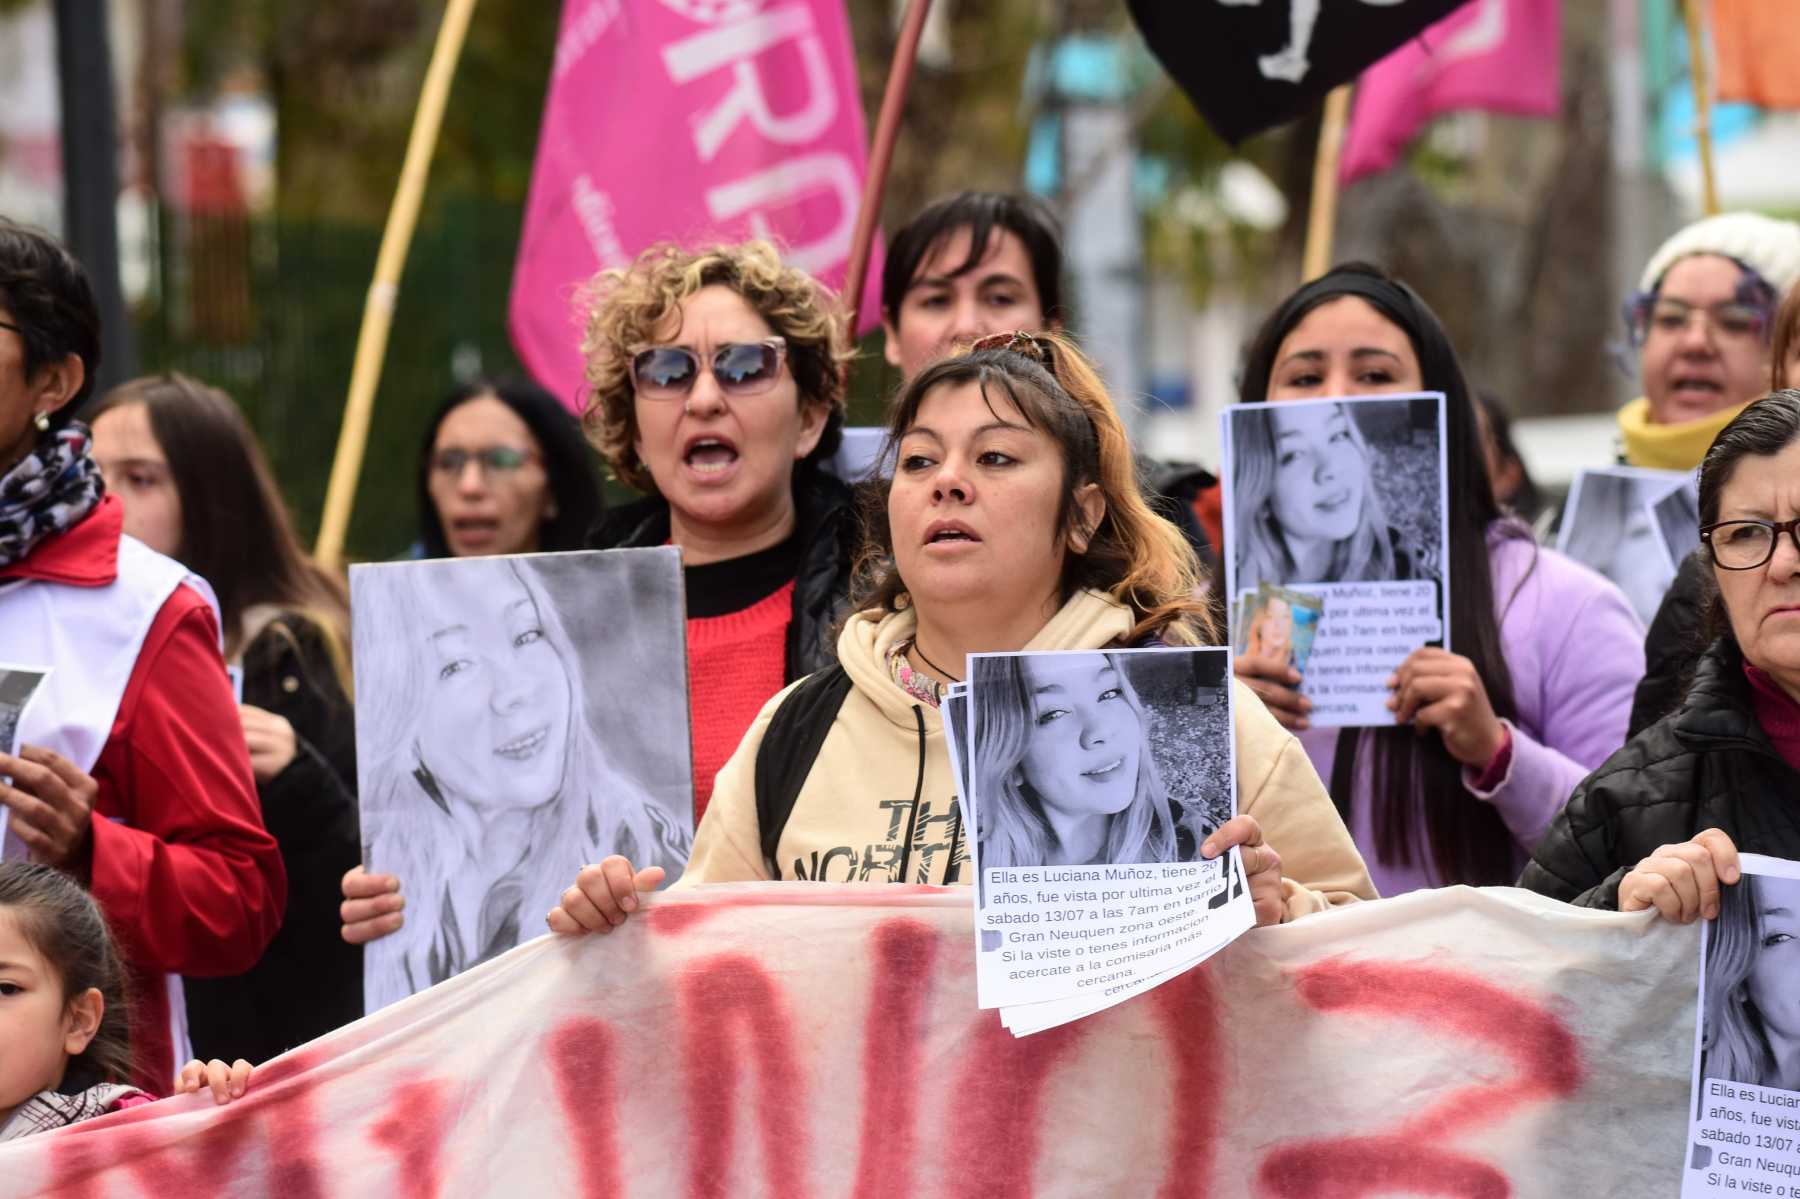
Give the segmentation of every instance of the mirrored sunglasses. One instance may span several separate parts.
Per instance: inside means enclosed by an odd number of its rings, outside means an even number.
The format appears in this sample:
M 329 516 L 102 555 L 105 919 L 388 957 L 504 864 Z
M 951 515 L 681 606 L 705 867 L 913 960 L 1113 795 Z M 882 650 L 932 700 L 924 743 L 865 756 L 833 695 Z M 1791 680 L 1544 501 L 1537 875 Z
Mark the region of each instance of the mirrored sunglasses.
M 711 372 L 721 392 L 728 396 L 751 396 L 770 390 L 780 377 L 786 351 L 785 338 L 776 336 L 754 342 L 720 344 L 705 361 L 691 349 L 679 346 L 649 347 L 632 358 L 631 372 L 635 393 L 646 399 L 656 400 L 684 398 L 692 389 L 703 369 Z

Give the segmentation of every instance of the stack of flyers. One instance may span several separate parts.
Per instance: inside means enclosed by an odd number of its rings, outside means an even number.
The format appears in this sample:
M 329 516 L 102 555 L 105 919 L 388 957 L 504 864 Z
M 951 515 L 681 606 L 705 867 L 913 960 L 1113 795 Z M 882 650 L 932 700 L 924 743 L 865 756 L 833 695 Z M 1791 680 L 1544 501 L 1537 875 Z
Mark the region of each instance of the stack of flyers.
M 1238 632 L 1236 649 L 1238 653 L 1285 663 L 1304 674 L 1324 612 L 1325 602 L 1323 597 L 1263 582 L 1255 591 L 1246 591 L 1239 597 L 1236 616 L 1231 626 Z
M 1209 862 L 1198 855 L 1202 841 L 1237 812 L 1229 650 L 1208 647 L 970 655 L 968 683 L 951 686 L 944 699 L 944 725 L 965 824 L 976 831 L 973 847 L 978 1000 L 982 1008 L 1000 1008 L 1003 1025 L 1020 1037 L 1117 1005 L 1202 962 L 1255 924 L 1254 910 L 1236 848 Z

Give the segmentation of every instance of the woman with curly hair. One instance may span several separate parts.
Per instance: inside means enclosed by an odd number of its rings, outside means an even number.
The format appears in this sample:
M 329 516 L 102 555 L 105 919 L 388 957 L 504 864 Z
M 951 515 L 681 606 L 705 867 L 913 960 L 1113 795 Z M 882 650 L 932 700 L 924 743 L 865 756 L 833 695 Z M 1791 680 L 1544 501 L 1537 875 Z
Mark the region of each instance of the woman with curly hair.
M 696 823 L 707 809 L 717 774 L 765 702 L 786 684 L 834 661 L 828 632 L 843 613 L 860 529 L 849 488 L 821 467 L 838 448 L 846 408 L 840 366 L 850 356 L 841 315 L 832 297 L 802 271 L 785 265 L 767 241 L 689 251 L 672 245 L 653 246 L 627 268 L 603 271 L 590 287 L 584 351 L 591 390 L 584 423 L 613 474 L 647 498 L 607 512 L 588 540 L 593 549 L 675 544 L 683 551 Z M 363 942 L 401 928 L 403 906 L 396 878 L 357 870 L 344 878 L 344 937 Z

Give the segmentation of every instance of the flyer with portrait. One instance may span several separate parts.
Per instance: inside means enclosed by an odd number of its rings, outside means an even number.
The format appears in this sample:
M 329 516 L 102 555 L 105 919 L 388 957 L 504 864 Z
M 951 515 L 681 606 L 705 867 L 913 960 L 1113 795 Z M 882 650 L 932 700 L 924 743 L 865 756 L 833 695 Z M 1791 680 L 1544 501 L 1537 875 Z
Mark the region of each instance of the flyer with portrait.
M 32 666 L 0 663 L 0 753 L 15 757 L 19 751 L 20 729 L 26 712 L 50 671 L 49 666 Z M 9 809 L 0 804 L 0 858 L 23 857 L 26 851 L 24 844 L 17 838 L 8 835 Z M 10 778 L 0 773 L 0 784 L 10 784 Z
M 1249 627 L 1252 622 L 1293 616 L 1299 609 L 1270 601 L 1288 592 L 1318 601 L 1318 613 L 1303 666 L 1285 644 L 1281 651 L 1302 674 L 1301 691 L 1313 704 L 1310 720 L 1315 727 L 1392 726 L 1387 680 L 1414 650 L 1431 644 L 1449 649 L 1448 496 L 1444 396 L 1433 393 L 1232 405 L 1222 415 L 1222 494 L 1227 598 L 1234 646 L 1271 631 Z
M 1721 888 L 1721 908 L 1716 920 L 1702 921 L 1699 987 L 1686 1160 L 1681 1191 L 1682 1199 L 1745 1195 L 1800 1196 L 1800 862 L 1743 853 L 1739 883 Z
M 639 867 L 662 866 L 673 880 L 685 865 L 694 834 L 683 589 L 678 549 L 658 547 L 359 565 L 351 567 L 359 802 L 365 868 L 398 876 L 408 899 L 404 927 L 368 945 L 364 965 L 365 1003 L 371 1011 L 475 966 L 541 933 L 546 912 L 582 866 L 620 852 Z
M 1697 473 L 1626 467 L 1611 467 L 1579 471 L 1572 481 L 1559 530 L 1556 549 L 1595 570 L 1618 585 L 1646 625 L 1653 620 L 1682 560 L 1699 548 Z
M 1003 1024 L 1021 1036 L 1112 1006 L 1203 961 L 1255 923 L 1254 911 L 1236 848 L 1210 862 L 1199 857 L 1200 844 L 1237 812 L 1229 649 L 1172 647 L 1105 651 L 1056 651 L 970 655 L 965 717 L 959 721 L 956 768 L 967 781 L 967 815 L 974 837 L 977 986 L 980 1007 L 1001 1009 Z

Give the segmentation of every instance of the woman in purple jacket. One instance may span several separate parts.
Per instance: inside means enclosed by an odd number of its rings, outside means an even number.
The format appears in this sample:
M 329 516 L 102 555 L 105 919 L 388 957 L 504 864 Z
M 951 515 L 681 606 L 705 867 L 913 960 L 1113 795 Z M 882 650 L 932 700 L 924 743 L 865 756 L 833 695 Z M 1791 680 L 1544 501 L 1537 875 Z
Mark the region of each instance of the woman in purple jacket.
M 1310 729 L 1297 670 L 1245 656 L 1236 670 L 1286 726 L 1296 731 L 1344 815 L 1381 895 L 1449 884 L 1510 884 L 1577 783 L 1623 744 L 1635 685 L 1644 671 L 1643 628 L 1619 589 L 1594 572 L 1534 542 L 1526 525 L 1503 515 L 1492 499 L 1469 388 L 1442 325 L 1417 293 L 1373 268 L 1352 264 L 1301 287 L 1271 314 L 1248 351 L 1241 385 L 1244 402 L 1431 391 L 1446 394 L 1450 553 L 1450 624 L 1455 653 L 1432 647 L 1413 652 L 1390 682 L 1396 729 Z

